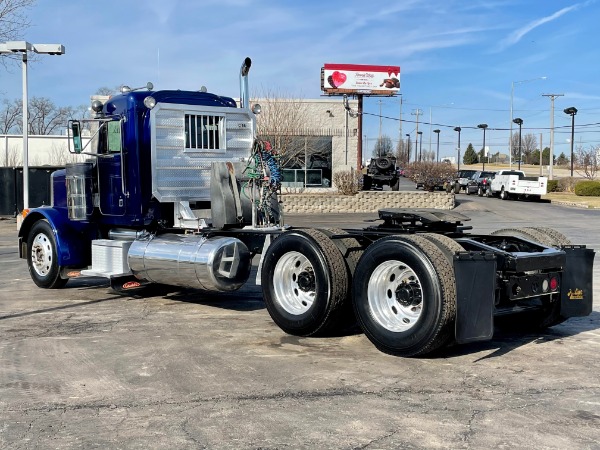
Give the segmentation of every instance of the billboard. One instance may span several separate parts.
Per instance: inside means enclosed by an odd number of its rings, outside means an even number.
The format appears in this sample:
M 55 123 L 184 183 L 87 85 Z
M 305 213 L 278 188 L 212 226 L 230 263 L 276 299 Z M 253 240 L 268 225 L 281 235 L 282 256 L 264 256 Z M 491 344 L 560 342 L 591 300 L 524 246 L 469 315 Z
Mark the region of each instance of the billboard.
M 321 71 L 321 90 L 327 94 L 362 94 L 385 95 L 393 95 L 400 90 L 400 66 L 388 66 L 345 64 L 325 64 Z

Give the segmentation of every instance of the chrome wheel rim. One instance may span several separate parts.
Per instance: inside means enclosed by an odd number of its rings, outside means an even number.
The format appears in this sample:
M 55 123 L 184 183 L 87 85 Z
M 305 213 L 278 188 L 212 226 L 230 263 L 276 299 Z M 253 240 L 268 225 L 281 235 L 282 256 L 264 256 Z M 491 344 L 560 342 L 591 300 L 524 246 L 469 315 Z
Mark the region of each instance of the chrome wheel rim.
M 44 277 L 48 275 L 51 269 L 53 260 L 53 251 L 51 242 L 47 235 L 43 233 L 38 233 L 32 241 L 31 258 L 32 266 L 34 270 L 39 276 Z
M 404 332 L 414 327 L 423 313 L 423 296 L 421 282 L 413 269 L 405 263 L 395 260 L 389 260 L 376 267 L 369 279 L 367 292 L 369 309 L 372 317 L 380 326 L 392 332 Z
M 316 283 L 314 269 L 308 258 L 301 253 L 292 251 L 285 254 L 280 258 L 275 267 L 273 275 L 273 284 L 276 300 L 285 311 L 293 315 L 300 315 L 305 313 L 310 309 L 314 302 L 316 294 Z

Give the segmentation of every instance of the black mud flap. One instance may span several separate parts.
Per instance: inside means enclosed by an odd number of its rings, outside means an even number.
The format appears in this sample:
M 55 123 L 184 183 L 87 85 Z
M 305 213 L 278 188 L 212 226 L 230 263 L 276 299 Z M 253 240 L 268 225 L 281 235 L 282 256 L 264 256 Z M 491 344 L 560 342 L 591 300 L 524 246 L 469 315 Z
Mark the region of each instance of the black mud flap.
M 150 283 L 146 281 L 139 280 L 132 275 L 127 276 L 113 277 L 110 280 L 111 288 L 118 293 L 127 295 L 132 294 L 141 290 L 145 287 L 149 285 Z
M 568 246 L 563 249 L 566 254 L 566 261 L 561 283 L 561 316 L 567 318 L 571 317 L 586 316 L 592 313 L 593 293 L 593 288 L 592 284 L 593 276 L 593 262 L 595 253 L 592 249 L 588 249 L 583 246 Z
M 496 280 L 496 259 L 494 253 L 490 252 L 457 253 L 454 258 L 454 268 L 457 292 L 457 304 L 455 338 L 458 343 L 465 343 L 488 340 L 492 339 L 494 326 L 493 317 L 495 300 Z

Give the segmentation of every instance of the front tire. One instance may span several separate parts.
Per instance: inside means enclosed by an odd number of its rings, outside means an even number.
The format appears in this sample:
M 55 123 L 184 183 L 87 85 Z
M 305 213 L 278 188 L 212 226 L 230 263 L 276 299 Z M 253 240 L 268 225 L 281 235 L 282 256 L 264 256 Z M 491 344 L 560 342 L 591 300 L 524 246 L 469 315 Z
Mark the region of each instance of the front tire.
M 50 289 L 56 289 L 61 288 L 69 281 L 60 277 L 61 268 L 58 264 L 57 249 L 55 236 L 52 228 L 46 220 L 40 220 L 34 224 L 28 236 L 27 253 L 28 268 L 31 278 L 38 287 Z
M 274 322 L 286 333 L 299 336 L 325 335 L 337 331 L 343 325 L 344 311 L 343 307 L 348 298 L 349 286 L 349 272 L 341 252 L 323 232 L 313 229 L 307 229 L 287 232 L 278 237 L 268 250 L 263 263 L 261 280 L 266 307 Z
M 422 237 L 416 236 L 389 236 L 376 242 L 366 249 L 358 264 L 353 283 L 353 302 L 358 321 L 365 334 L 377 348 L 386 353 L 402 356 L 413 356 L 428 353 L 444 345 L 452 340 L 456 310 L 456 293 L 453 268 L 449 259 L 437 245 Z

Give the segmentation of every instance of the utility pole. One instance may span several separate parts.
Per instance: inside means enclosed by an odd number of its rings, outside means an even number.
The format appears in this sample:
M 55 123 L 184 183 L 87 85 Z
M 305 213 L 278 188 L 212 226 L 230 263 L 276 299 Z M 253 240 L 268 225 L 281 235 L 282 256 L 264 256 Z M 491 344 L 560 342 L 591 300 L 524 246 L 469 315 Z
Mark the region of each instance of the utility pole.
M 398 156 L 400 156 L 400 152 L 404 151 L 403 147 L 403 143 L 402 124 L 402 113 L 403 99 L 402 94 L 399 94 L 400 98 L 400 102 L 399 121 L 399 131 L 398 148 L 399 152 Z
M 416 135 L 415 142 L 415 162 L 417 159 L 417 155 L 419 131 L 419 115 L 423 115 L 423 111 L 419 109 L 415 109 L 411 114 L 416 116 L 416 132 L 415 137 Z
M 556 97 L 564 96 L 564 94 L 542 94 L 542 96 L 550 97 L 551 101 L 550 122 L 550 143 L 549 166 L 549 180 L 553 180 L 553 172 L 554 150 L 554 101 Z
M 543 136 L 541 132 L 540 134 L 540 176 L 544 175 L 543 174 L 543 151 L 542 138 Z
M 379 145 L 381 145 L 382 129 L 382 101 L 381 99 L 378 101 L 379 105 Z

